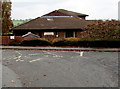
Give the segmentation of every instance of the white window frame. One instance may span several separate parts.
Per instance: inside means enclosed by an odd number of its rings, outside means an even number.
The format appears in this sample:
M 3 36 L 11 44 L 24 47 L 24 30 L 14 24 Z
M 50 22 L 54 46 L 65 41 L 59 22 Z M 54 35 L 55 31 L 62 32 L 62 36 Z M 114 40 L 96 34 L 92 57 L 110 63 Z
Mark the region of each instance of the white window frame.
M 15 39 L 15 36 L 10 36 L 10 39 Z
M 44 36 L 49 36 L 47 35 L 53 36 L 54 34 L 54 32 L 44 32 Z
M 56 32 L 56 36 L 58 39 L 59 36 L 58 32 Z
M 74 30 L 73 35 L 74 39 L 76 36 L 76 32 Z

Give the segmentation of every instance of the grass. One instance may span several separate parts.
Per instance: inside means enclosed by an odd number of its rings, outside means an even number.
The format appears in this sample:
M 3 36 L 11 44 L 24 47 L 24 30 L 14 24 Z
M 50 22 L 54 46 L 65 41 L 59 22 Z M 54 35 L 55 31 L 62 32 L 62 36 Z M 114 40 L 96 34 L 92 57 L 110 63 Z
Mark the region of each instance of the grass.
M 30 20 L 13 20 L 13 25 L 16 26 L 17 26 Z
M 14 20 L 13 23 L 14 27 L 15 26 L 19 25 L 25 22 L 24 20 Z

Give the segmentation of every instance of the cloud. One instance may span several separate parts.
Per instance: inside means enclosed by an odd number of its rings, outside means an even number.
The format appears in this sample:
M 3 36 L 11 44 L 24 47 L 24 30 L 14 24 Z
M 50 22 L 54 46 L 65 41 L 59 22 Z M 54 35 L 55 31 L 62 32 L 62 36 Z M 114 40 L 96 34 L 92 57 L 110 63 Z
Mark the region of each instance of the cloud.
M 72 11 L 74 11 L 80 13 L 87 14 L 89 15 L 88 19 L 117 19 L 118 17 L 118 13 L 117 15 L 118 11 L 117 9 L 118 7 L 118 1 L 120 0 L 88 0 L 90 1 L 86 0 L 13 0 L 12 15 L 12 17 L 16 19 L 16 18 L 20 19 L 21 17 L 21 19 L 30 18 L 35 18 L 50 12 L 57 9 L 66 9 Z

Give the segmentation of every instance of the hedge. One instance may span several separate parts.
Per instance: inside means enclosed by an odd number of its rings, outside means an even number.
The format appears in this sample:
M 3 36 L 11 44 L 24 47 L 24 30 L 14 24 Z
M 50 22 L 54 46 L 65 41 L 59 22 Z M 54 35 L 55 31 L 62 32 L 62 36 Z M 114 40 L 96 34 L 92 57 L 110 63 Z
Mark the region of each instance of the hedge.
M 100 40 L 102 41 L 79 41 L 77 46 L 86 47 L 96 47 L 109 48 L 120 48 L 120 41 L 112 41 L 102 40 L 104 41 Z
M 52 44 L 48 41 L 43 39 L 26 39 L 28 40 L 23 40 L 21 43 L 22 46 L 48 46 Z
M 53 45 L 56 46 L 73 46 L 86 47 L 96 47 L 109 48 L 120 48 L 120 40 L 119 39 L 113 40 L 112 39 L 108 40 L 96 40 L 88 39 L 90 40 L 84 39 L 80 39 L 74 40 L 69 38 L 69 41 L 68 39 L 64 39 L 59 41 L 54 42 Z
M 21 42 L 16 40 L 12 40 L 14 41 L 11 41 L 9 45 L 12 46 L 20 46 Z
M 42 39 L 38 38 L 40 39 L 33 38 L 35 39 L 26 39 L 21 42 L 21 43 L 15 40 L 10 43 L 10 45 L 21 46 L 71 46 L 86 47 L 94 47 L 101 48 L 99 47 L 106 48 L 120 48 L 120 40 L 118 39 L 113 39 L 99 40 L 87 39 L 73 38 L 61 38 L 63 39 L 59 38 L 56 38 L 52 40 L 52 42 L 47 41 L 49 40 Z

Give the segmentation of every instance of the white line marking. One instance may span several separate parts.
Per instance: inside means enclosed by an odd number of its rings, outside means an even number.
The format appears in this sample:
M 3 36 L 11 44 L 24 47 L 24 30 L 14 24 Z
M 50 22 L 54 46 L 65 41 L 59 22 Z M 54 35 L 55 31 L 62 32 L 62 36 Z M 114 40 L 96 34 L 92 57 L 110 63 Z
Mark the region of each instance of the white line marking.
M 52 57 L 62 57 L 64 56 L 55 55 Z
M 38 55 L 40 54 L 38 53 L 34 53 L 36 54 L 27 54 L 31 56 Z
M 24 61 L 25 60 L 19 59 L 17 59 L 16 62 L 20 61 Z
M 40 60 L 40 59 L 41 58 L 29 61 L 30 63 L 33 62 Z
M 80 56 L 83 56 L 83 52 L 80 52 Z
M 23 61 L 25 60 L 21 60 L 19 61 Z

